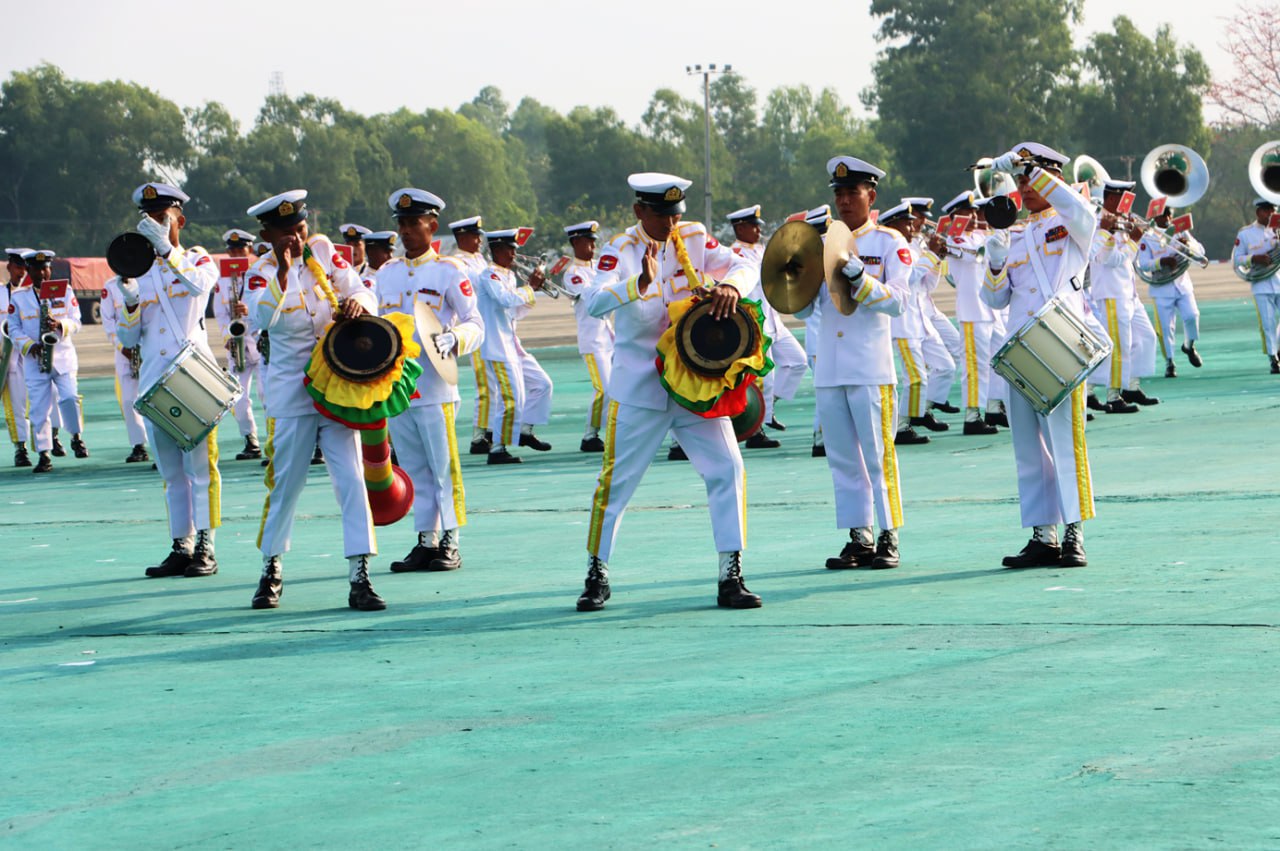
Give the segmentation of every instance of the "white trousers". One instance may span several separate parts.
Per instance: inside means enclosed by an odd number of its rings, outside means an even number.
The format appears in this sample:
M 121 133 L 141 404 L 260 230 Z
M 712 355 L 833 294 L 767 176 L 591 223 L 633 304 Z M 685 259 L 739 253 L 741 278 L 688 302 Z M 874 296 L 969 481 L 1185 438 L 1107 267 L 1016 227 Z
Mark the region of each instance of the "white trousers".
M 258 547 L 264 556 L 279 555 L 289 551 L 295 511 L 304 486 L 317 440 L 323 452 L 328 473 L 340 509 L 345 557 L 377 553 L 372 516 L 363 476 L 363 467 L 359 437 L 355 431 L 316 413 L 300 416 L 275 418 L 274 430 L 267 453 L 270 461 L 266 469 L 265 482 L 268 490 L 258 540 Z
M 1280 333 L 1280 293 L 1262 293 L 1254 295 L 1259 319 L 1260 331 L 1264 353 L 1268 355 L 1276 355 L 1280 347 L 1278 340 Z
M 899 388 L 898 410 L 903 418 L 924 416 L 926 409 L 926 379 L 924 371 L 923 339 L 895 338 L 893 341 L 898 362 Z
M 1097 368 L 1092 375 L 1098 386 L 1105 386 L 1110 390 L 1129 389 L 1132 377 L 1133 321 L 1134 317 L 1132 302 L 1127 299 L 1102 299 L 1095 303 L 1095 311 L 1104 323 L 1112 345 L 1112 352 Z
M 26 443 L 30 435 L 28 412 L 28 397 L 23 369 L 21 364 L 22 356 L 15 350 L 11 357 L 4 389 L 0 397 L 10 441 L 15 444 Z
M 75 434 L 80 432 L 81 415 L 76 376 L 70 373 L 40 372 L 34 358 L 26 357 L 24 361 L 24 372 L 30 407 L 30 424 L 36 438 L 36 448 L 38 452 L 50 451 L 52 447 L 52 428 L 61 426 L 50 421 L 56 393 L 60 422 Z
M 1013 394 L 1007 405 L 1016 467 L 1022 526 L 1053 525 L 1091 519 L 1095 513 L 1085 435 L 1085 387 L 1082 383 L 1056 409 L 1046 416 L 1040 415 L 1021 394 Z
M 778 321 L 777 334 L 768 353 L 774 364 L 774 369 L 763 378 L 762 385 L 765 406 L 764 417 L 765 423 L 774 420 L 774 405 L 776 399 L 790 400 L 794 397 L 804 376 L 807 365 L 807 360 L 804 349 L 791 332 Z
M 144 417 L 135 409 L 134 405 L 139 394 L 139 380 L 132 376 L 127 359 L 117 355 L 115 359 L 115 387 L 117 399 L 126 428 L 127 436 L 131 446 L 146 444 L 148 440 Z
M 734 552 L 744 550 L 746 529 L 745 471 L 738 444 L 728 417 L 703 418 L 671 402 L 665 412 L 610 401 L 606 423 L 602 465 L 593 502 L 587 545 L 587 553 L 609 561 L 623 514 L 668 430 L 672 431 L 705 485 L 716 552 Z
M 826 449 L 826 456 L 833 480 L 837 528 L 849 529 L 872 526 L 873 518 L 882 529 L 895 529 L 904 525 L 895 444 L 895 389 L 893 385 L 852 385 L 815 388 Z
M 1007 400 L 1008 395 L 1008 382 L 995 371 L 991 363 L 991 357 L 999 347 L 998 342 L 1006 338 L 1007 310 L 995 311 L 995 319 L 992 325 L 992 334 L 989 355 L 984 361 L 984 365 L 987 375 L 988 388 L 987 395 L 988 402 L 997 401 L 1003 402 Z
M 926 320 L 926 335 L 921 344 L 921 350 L 927 373 L 926 398 L 929 403 L 946 403 L 956 376 L 956 362 L 951 345 L 938 330 L 938 326 Z M 950 330 L 962 355 L 963 347 L 959 333 L 944 316 L 941 324 Z
M 963 408 L 985 408 L 988 400 L 991 370 L 990 361 L 993 351 L 994 322 L 961 322 L 961 329 L 964 345 L 964 371 L 962 381 Z
M 477 350 L 471 354 L 471 360 L 475 389 L 473 412 L 473 431 L 479 433 L 489 429 L 490 411 L 490 371 L 480 354 Z
M 387 422 L 397 453 L 399 464 L 411 478 L 414 488 L 413 514 L 415 531 L 420 532 L 459 528 L 466 523 L 464 490 L 455 427 L 455 404 L 451 402 L 413 406 Z
M 517 443 L 523 425 L 541 425 L 549 421 L 553 387 L 550 377 L 531 354 L 525 353 L 515 360 L 485 360 L 490 390 L 489 406 L 490 410 L 489 428 L 493 433 L 493 443 L 511 447 Z
M 257 372 L 257 365 L 246 358 L 246 366 L 243 372 L 235 372 L 232 360 L 228 351 L 226 368 L 228 372 L 239 384 L 242 389 L 242 393 L 233 406 L 232 412 L 238 424 L 241 437 L 257 436 L 257 427 L 252 403 L 251 391 Z M 253 344 L 250 340 L 249 345 L 252 350 Z
M 1163 357 L 1167 360 L 1172 359 L 1179 350 L 1176 333 L 1176 319 L 1181 316 L 1184 326 L 1184 336 L 1188 342 L 1197 341 L 1199 334 L 1198 329 L 1199 311 L 1193 290 L 1181 294 L 1171 285 L 1166 285 L 1152 294 L 1155 307 L 1155 325 L 1160 340 Z M 1170 291 L 1166 296 L 1164 290 Z
M 218 464 L 217 427 L 203 441 L 188 452 L 183 452 L 168 435 L 147 421 L 146 430 L 158 471 L 164 483 L 164 494 L 171 538 L 182 538 L 193 534 L 198 530 L 216 529 L 221 525 L 221 484 Z
M 587 434 L 592 435 L 597 434 L 603 423 L 608 403 L 608 391 L 612 375 L 612 352 L 606 349 L 581 353 L 594 391 L 587 422 Z

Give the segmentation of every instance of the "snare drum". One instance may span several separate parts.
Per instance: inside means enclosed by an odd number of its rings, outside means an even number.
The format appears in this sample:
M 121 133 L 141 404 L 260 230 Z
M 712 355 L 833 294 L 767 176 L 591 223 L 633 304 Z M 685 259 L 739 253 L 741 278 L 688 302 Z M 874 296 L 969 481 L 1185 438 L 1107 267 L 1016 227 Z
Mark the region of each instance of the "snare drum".
M 1043 305 L 1024 326 L 997 351 L 991 362 L 994 371 L 1007 380 L 1011 387 L 1023 395 L 1040 414 L 1049 414 L 1111 353 L 1111 342 L 1094 332 L 1060 300 L 1055 298 Z
M 202 441 L 232 407 L 242 392 L 239 384 L 210 357 L 198 348 L 188 343 L 153 386 L 140 395 L 134 408 L 175 441 L 183 451 L 189 451 Z

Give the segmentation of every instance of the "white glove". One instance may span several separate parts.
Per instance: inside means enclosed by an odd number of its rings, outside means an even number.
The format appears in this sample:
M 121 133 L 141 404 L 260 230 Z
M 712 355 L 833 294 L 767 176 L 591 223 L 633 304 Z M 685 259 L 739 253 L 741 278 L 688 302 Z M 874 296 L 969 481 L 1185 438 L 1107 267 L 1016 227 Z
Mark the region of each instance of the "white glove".
M 988 240 L 985 245 L 985 252 L 989 268 L 996 273 L 1003 268 L 1007 260 L 1009 249 L 1009 236 L 1007 231 L 996 231 Z
M 841 271 L 852 281 L 856 281 L 860 279 L 864 272 L 864 265 L 860 258 L 856 256 L 851 256 Z
M 443 357 L 452 354 L 457 342 L 456 336 L 450 331 L 445 331 L 434 336 L 434 343 L 437 350 Z
M 140 298 L 139 287 L 135 279 L 121 277 L 118 281 L 119 286 L 126 307 L 131 308 L 135 307 L 139 304 Z
M 1012 174 L 1016 170 L 1020 168 L 1022 157 L 1013 151 L 1009 151 L 994 159 L 992 165 L 993 170 Z
M 168 238 L 169 230 L 168 224 L 163 224 L 154 220 L 149 216 L 143 216 L 138 225 L 137 231 L 151 242 L 158 255 L 166 257 L 172 252 L 173 248 Z

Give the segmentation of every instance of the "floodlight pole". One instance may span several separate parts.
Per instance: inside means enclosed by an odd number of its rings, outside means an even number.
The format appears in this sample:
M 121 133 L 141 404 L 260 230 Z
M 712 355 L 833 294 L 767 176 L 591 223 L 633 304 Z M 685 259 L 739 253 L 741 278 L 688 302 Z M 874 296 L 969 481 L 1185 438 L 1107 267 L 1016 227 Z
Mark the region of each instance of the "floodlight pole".
M 704 187 L 705 217 L 704 221 L 709 231 L 712 226 L 711 150 L 711 133 L 709 83 L 711 74 L 732 72 L 732 65 L 726 64 L 719 68 L 714 64 L 708 64 L 704 70 L 704 65 L 698 64 L 691 66 L 686 66 L 686 73 L 691 76 L 701 76 L 703 80 L 704 98 L 704 121 L 705 137 L 704 160 Z

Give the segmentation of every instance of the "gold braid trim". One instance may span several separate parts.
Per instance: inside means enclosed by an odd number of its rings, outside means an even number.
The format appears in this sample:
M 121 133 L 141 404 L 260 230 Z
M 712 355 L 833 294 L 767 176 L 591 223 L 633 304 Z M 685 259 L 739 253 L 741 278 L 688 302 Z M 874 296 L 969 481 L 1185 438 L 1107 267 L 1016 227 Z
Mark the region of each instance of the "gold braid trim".
M 303 249 L 303 256 L 304 264 L 312 274 L 328 302 L 335 317 L 337 316 L 339 309 L 338 300 L 326 273 L 312 251 L 310 244 L 306 244 Z
M 702 276 L 696 272 L 692 264 L 688 253 L 678 229 L 673 229 L 671 238 L 673 242 L 678 262 L 689 280 L 691 290 L 701 286 L 705 286 L 705 282 Z

